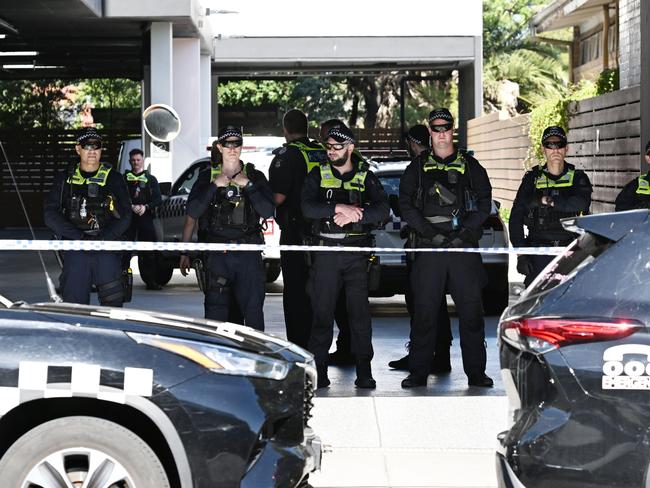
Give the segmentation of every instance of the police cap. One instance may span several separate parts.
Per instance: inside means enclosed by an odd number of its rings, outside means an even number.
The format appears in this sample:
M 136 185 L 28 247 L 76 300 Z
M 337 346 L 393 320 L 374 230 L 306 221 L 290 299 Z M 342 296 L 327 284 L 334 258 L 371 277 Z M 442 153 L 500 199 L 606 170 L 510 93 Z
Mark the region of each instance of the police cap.
M 77 144 L 80 145 L 90 140 L 96 141 L 100 143 L 103 141 L 101 136 L 94 127 L 87 127 L 82 129 L 81 133 L 77 139 Z
M 541 141 L 543 144 L 549 137 L 557 137 L 561 140 L 566 143 L 567 142 L 567 138 L 565 130 L 559 126 L 549 126 L 544 130 Z

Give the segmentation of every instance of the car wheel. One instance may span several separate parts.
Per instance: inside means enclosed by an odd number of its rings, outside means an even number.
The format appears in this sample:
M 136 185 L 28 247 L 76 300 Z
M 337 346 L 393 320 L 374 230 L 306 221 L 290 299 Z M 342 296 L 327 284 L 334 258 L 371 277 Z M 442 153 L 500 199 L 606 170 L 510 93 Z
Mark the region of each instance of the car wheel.
M 162 286 L 166 285 L 171 279 L 175 268 L 173 264 L 161 257 L 156 258 L 155 281 L 156 283 Z
M 487 268 L 488 284 L 483 290 L 482 296 L 484 312 L 488 315 L 500 315 L 508 305 L 509 301 L 508 267 L 503 267 Z
M 0 470 L 3 486 L 21 488 L 78 486 L 114 488 L 154 487 L 169 488 L 169 483 L 163 467 L 152 449 L 139 437 L 132 432 L 113 422 L 91 417 L 73 416 L 50 421 L 33 428 L 17 440 L 7 451 L 0 461 Z
M 280 275 L 281 269 L 280 260 L 268 261 L 265 263 L 266 267 L 266 283 L 272 283 L 276 281 Z

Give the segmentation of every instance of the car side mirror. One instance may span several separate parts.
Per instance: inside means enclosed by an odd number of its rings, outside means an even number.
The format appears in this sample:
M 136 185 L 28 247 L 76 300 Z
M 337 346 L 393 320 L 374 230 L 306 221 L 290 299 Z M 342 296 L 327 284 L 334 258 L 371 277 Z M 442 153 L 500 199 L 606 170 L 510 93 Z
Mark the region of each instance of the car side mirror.
M 160 190 L 162 195 L 169 196 L 171 195 L 171 187 L 172 183 L 170 182 L 161 182 L 163 183 L 159 183 Z
M 394 194 L 390 194 L 389 197 L 389 204 L 395 216 L 401 218 L 401 211 L 399 205 L 399 199 L 398 195 Z

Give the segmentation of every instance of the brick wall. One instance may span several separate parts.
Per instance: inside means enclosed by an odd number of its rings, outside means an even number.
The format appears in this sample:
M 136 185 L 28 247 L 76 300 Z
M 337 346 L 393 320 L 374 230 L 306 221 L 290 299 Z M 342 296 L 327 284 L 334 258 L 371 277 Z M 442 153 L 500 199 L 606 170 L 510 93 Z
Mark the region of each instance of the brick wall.
M 641 0 L 619 0 L 619 45 L 620 85 L 621 89 L 632 87 L 640 84 L 641 58 L 640 54 L 641 44 L 640 19 Z

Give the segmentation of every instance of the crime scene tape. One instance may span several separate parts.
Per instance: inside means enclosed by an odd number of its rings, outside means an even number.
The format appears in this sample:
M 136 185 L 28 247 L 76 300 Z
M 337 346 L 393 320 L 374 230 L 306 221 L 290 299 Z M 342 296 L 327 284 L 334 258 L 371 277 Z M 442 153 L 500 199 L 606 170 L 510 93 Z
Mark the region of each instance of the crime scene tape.
M 513 248 L 509 247 L 493 248 L 403 248 L 339 246 L 283 245 L 220 243 L 195 243 L 136 241 L 69 240 L 15 240 L 5 239 L 0 241 L 0 251 L 123 251 L 166 251 L 170 252 L 187 251 L 298 251 L 344 252 L 393 253 L 414 252 L 444 252 L 494 254 L 557 255 L 563 253 L 564 247 L 521 247 Z

